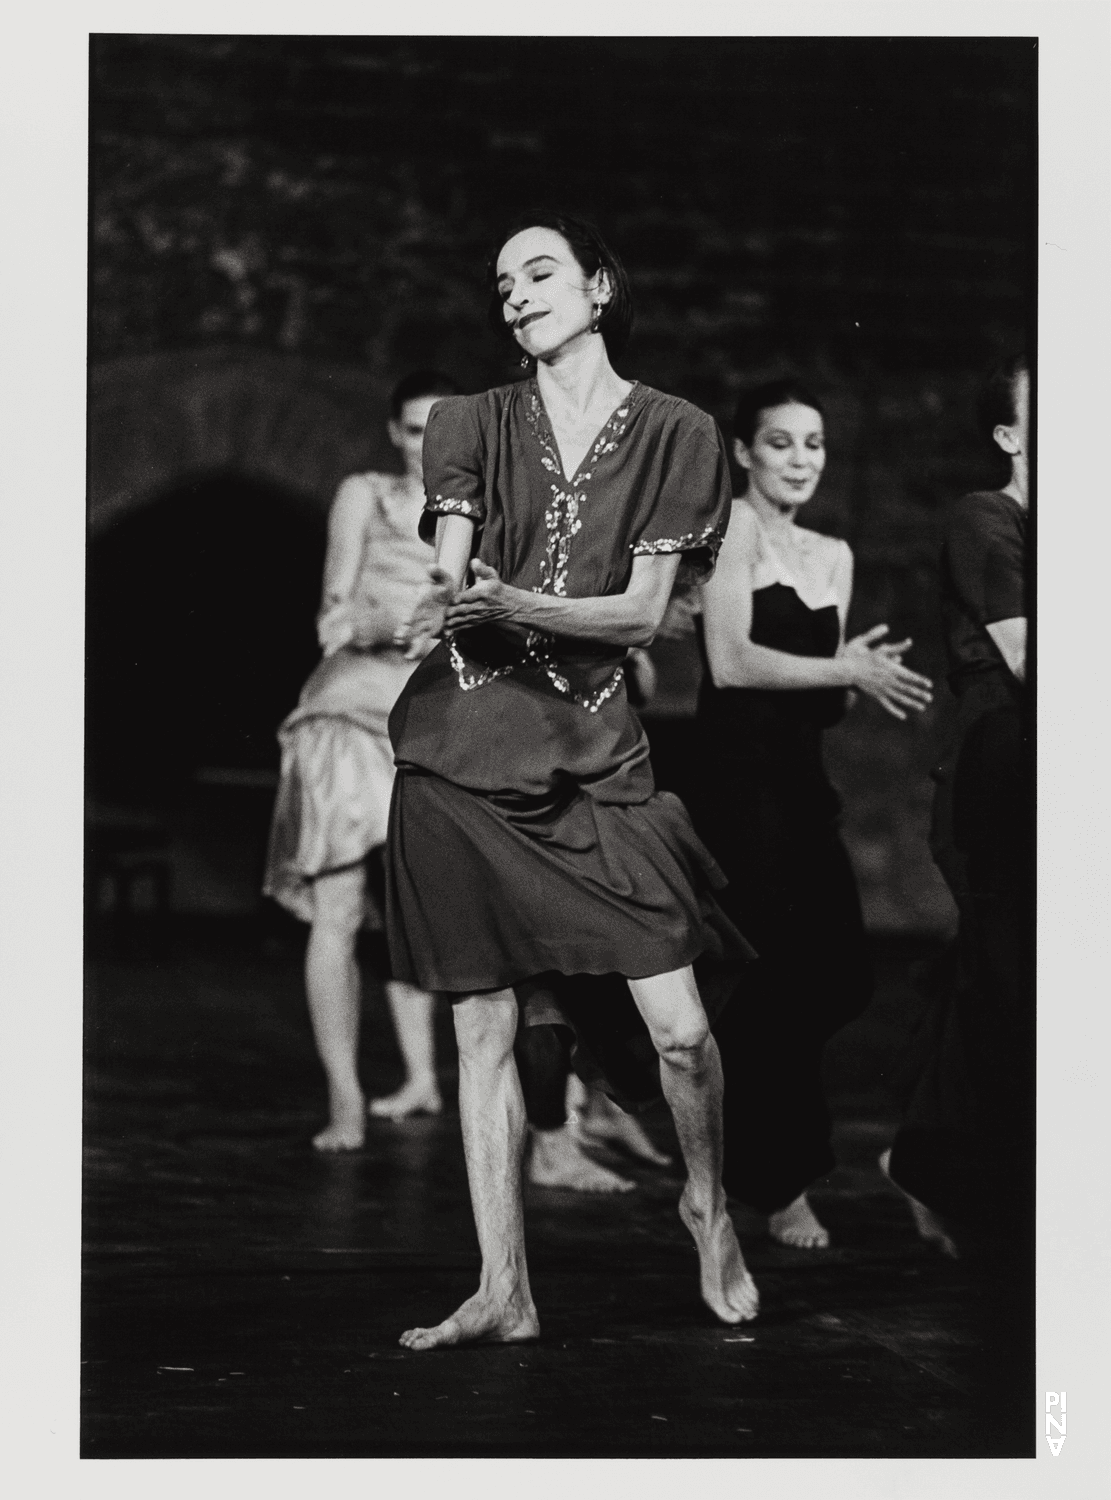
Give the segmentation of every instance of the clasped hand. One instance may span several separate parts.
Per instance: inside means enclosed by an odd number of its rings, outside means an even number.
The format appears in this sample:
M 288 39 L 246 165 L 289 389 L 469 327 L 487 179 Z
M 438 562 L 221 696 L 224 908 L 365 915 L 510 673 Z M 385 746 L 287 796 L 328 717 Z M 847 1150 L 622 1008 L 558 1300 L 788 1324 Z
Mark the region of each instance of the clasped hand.
M 888 633 L 888 625 L 878 625 L 847 643 L 842 654 L 851 662 L 854 685 L 880 703 L 884 709 L 898 719 L 906 719 L 908 710 L 922 712 L 932 701 L 932 680 L 902 665 L 902 657 L 912 644 L 910 637 L 899 643 L 882 642 L 881 638 Z
M 491 621 L 513 619 L 515 603 L 521 592 L 502 582 L 495 569 L 475 558 L 469 566 L 475 580 L 469 587 L 456 591 L 450 574 L 437 564 L 429 568 L 429 583 L 418 599 L 408 619 L 395 633 L 395 644 L 404 648 L 406 658 L 411 660 L 423 655 L 428 643 L 432 638 Z

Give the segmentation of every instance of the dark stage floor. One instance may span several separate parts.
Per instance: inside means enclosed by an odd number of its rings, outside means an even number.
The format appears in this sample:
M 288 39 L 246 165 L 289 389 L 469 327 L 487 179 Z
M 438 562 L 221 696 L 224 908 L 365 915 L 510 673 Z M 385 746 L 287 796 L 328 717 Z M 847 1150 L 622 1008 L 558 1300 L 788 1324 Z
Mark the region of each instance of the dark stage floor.
M 812 1195 L 835 1246 L 817 1254 L 778 1247 L 738 1208 L 735 1218 L 764 1303 L 756 1323 L 722 1328 L 698 1302 L 695 1253 L 676 1215 L 679 1178 L 635 1167 L 639 1191 L 612 1199 L 533 1189 L 527 1204 L 531 1275 L 544 1333 L 538 1344 L 412 1354 L 396 1346 L 404 1327 L 441 1319 L 476 1286 L 478 1255 L 467 1199 L 457 1116 L 372 1125 L 366 1150 L 350 1157 L 321 1159 L 307 1145 L 324 1103 L 302 999 L 298 929 L 213 922 L 176 925 L 162 957 L 139 949 L 102 956 L 89 970 L 82 1452 L 84 1457 L 627 1456 L 1025 1456 L 1034 1450 L 1022 1389 L 1004 1390 L 990 1354 L 995 1330 L 972 1267 L 948 1262 L 917 1240 L 907 1212 L 875 1165 L 895 1126 L 884 1081 L 921 1004 L 907 976 L 929 945 L 880 944 L 881 988 L 868 1014 L 836 1040 L 828 1060 L 840 1166 Z M 398 1058 L 374 988 L 368 989 L 364 1081 L 381 1093 L 398 1082 Z M 454 1049 L 447 1012 L 440 1016 L 444 1081 L 454 1094 Z M 671 1138 L 667 1114 L 648 1117 L 661 1144 Z

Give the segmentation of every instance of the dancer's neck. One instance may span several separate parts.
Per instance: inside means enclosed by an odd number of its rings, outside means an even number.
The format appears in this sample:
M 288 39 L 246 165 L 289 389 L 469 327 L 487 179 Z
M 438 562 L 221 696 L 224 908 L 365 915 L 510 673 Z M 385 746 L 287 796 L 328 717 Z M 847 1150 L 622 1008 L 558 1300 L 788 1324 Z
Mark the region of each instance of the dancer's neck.
M 550 358 L 538 361 L 536 377 L 541 396 L 549 413 L 562 412 L 573 418 L 581 418 L 603 406 L 610 411 L 632 390 L 632 383 L 619 377 L 610 364 L 604 341 L 599 334 L 584 334 L 555 352 Z
M 783 504 L 770 500 L 759 491 L 750 483 L 749 492 L 746 496 L 764 527 L 770 534 L 788 537 L 795 527 L 797 513 L 800 507 L 796 505 Z
M 1011 481 L 1003 488 L 1002 493 L 1006 494 L 1016 500 L 1024 510 L 1028 508 L 1028 467 L 1025 455 L 1021 454 L 1012 458 L 1011 469 Z

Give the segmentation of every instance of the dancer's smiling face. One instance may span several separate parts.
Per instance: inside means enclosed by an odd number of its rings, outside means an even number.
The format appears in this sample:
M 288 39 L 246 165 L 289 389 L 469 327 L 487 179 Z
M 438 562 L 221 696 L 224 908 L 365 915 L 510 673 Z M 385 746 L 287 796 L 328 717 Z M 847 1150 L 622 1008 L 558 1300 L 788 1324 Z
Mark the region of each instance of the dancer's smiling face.
M 588 277 L 565 238 L 556 231 L 536 226 L 517 233 L 502 248 L 497 259 L 497 283 L 505 318 L 522 350 L 536 358 L 547 357 L 576 340 L 599 336 L 590 334 L 595 304 L 609 302 L 610 290 L 605 270 Z
M 797 506 L 810 499 L 818 484 L 826 459 L 823 417 L 813 408 L 797 401 L 760 410 L 751 445 L 736 439 L 734 450 L 738 463 L 748 471 L 753 489 L 773 504 Z

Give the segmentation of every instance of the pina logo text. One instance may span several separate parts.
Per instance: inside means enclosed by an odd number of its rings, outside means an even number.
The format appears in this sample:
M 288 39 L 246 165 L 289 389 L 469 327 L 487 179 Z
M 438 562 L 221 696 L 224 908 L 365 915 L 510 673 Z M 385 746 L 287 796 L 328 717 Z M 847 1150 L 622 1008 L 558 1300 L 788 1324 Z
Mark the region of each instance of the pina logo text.
M 1059 1456 L 1065 1440 L 1066 1432 L 1066 1391 L 1058 1392 L 1047 1391 L 1045 1398 L 1045 1435 L 1053 1457 Z M 1054 1409 L 1058 1412 L 1058 1416 L 1053 1415 Z

